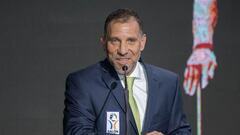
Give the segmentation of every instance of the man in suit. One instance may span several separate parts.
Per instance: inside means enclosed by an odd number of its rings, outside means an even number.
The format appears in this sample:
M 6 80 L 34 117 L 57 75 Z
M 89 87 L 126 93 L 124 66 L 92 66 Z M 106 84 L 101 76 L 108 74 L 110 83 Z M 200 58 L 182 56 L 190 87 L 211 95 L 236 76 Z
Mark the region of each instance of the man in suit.
M 166 70 L 144 63 L 141 59 L 141 53 L 144 49 L 146 42 L 146 36 L 143 32 L 142 27 L 142 22 L 137 13 L 129 9 L 118 9 L 110 14 L 105 21 L 104 31 L 104 35 L 101 39 L 106 55 L 106 59 L 96 64 L 79 71 L 70 74 L 67 79 L 66 84 L 65 100 L 64 119 L 63 123 L 65 135 L 77 135 L 94 134 L 103 135 L 107 134 L 134 135 L 191 135 L 191 130 L 183 111 L 180 91 L 179 88 L 179 80 L 176 74 Z M 129 97 L 128 102 L 125 102 L 126 97 L 124 92 L 125 84 L 129 91 Z

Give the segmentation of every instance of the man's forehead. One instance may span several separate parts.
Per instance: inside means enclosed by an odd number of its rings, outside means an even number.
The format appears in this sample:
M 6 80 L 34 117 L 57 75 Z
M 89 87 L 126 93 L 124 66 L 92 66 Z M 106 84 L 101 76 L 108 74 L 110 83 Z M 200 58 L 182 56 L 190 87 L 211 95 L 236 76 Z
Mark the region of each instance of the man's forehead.
M 123 24 L 128 23 L 132 23 L 133 22 L 137 24 L 139 28 L 139 25 L 137 21 L 134 17 L 130 17 L 132 18 L 124 19 L 120 19 L 112 20 L 109 24 L 108 29 L 109 27 L 110 26 L 117 23 Z
M 118 21 L 114 21 L 109 24 L 108 28 L 107 32 L 108 30 L 108 35 L 110 31 L 111 32 L 114 31 L 120 27 L 122 27 L 122 29 L 126 28 L 127 29 L 131 29 L 133 30 L 134 28 L 134 31 L 141 32 L 140 26 L 139 25 L 136 20 L 129 20 L 124 22 Z
M 137 22 L 136 18 L 132 16 L 128 16 L 130 17 L 118 18 L 119 19 L 114 19 L 109 23 L 125 23 L 133 21 L 136 21 Z

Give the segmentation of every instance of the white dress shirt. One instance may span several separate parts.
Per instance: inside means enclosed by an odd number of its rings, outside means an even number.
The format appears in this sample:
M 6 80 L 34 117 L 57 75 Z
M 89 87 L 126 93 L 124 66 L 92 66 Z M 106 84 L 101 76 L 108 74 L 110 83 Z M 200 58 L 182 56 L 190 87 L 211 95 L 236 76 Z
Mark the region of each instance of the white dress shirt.
M 140 62 L 137 62 L 136 66 L 134 70 L 129 76 L 130 77 L 134 77 L 133 90 L 133 95 L 135 100 L 138 107 L 140 118 L 141 126 L 143 126 L 144 118 L 146 109 L 147 101 L 147 92 L 148 88 L 147 83 L 147 78 L 145 70 L 143 66 Z M 119 77 L 124 88 L 125 88 L 124 81 L 124 76 L 119 74 L 118 75 Z

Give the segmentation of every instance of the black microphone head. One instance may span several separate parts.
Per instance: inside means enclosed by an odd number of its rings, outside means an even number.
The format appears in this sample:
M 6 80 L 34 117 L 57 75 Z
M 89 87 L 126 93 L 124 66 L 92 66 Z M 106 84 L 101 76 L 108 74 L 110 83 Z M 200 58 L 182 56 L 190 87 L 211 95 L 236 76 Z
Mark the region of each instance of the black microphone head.
M 110 85 L 111 89 L 111 90 L 115 89 L 117 85 L 117 84 L 118 83 L 115 82 L 111 83 L 111 87 Z
M 128 65 L 124 65 L 122 68 L 123 71 L 127 71 L 128 69 Z

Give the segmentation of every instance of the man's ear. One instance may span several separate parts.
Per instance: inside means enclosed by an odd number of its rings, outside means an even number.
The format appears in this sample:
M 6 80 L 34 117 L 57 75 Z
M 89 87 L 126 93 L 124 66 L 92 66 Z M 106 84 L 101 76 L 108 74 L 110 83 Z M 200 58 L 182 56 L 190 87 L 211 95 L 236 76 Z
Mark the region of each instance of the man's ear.
M 106 50 L 106 46 L 107 42 L 105 37 L 103 35 L 100 39 L 101 44 L 104 50 L 105 52 Z
M 100 39 L 101 44 L 104 45 L 106 44 L 106 41 L 104 36 L 103 35 Z
M 141 38 L 141 43 L 140 50 L 143 51 L 145 47 L 147 38 L 146 35 L 147 34 L 143 34 Z

